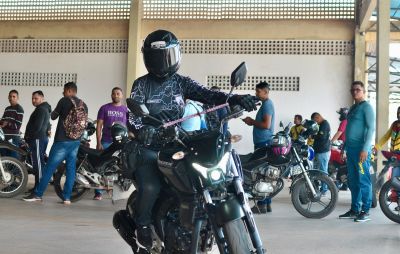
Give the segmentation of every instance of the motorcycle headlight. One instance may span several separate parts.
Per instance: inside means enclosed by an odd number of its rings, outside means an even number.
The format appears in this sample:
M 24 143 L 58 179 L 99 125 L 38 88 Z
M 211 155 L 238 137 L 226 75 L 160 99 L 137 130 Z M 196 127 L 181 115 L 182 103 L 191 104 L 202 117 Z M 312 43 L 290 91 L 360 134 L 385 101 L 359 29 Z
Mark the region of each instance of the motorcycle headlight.
M 205 179 L 208 180 L 211 185 L 218 184 L 224 181 L 224 175 L 226 174 L 227 170 L 230 153 L 225 153 L 225 154 L 217 165 L 213 167 L 209 168 L 203 166 L 197 163 L 192 163 L 193 168 Z

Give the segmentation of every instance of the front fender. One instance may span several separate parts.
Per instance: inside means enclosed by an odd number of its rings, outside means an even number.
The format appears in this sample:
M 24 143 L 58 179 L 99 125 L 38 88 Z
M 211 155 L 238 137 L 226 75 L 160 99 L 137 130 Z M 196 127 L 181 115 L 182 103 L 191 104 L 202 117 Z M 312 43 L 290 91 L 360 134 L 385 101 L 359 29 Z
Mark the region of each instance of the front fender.
M 21 155 L 24 156 L 28 155 L 27 154 L 27 152 L 20 148 L 6 141 L 2 141 L 1 143 L 0 141 L 0 149 L 5 149 L 10 150 L 16 152 Z
M 243 217 L 245 214 L 241 205 L 237 197 L 233 196 L 232 195 L 229 199 L 223 202 L 216 205 L 215 209 L 216 217 L 215 215 L 216 222 L 218 226 L 222 226 L 226 223 L 230 221 L 238 219 Z
M 321 175 L 325 175 L 330 176 L 327 173 L 319 170 L 310 170 L 306 171 L 308 174 L 310 178 L 314 176 Z M 299 180 L 304 178 L 304 173 L 302 173 L 298 175 L 293 179 L 291 186 L 294 186 Z M 292 189 L 291 187 L 290 189 Z

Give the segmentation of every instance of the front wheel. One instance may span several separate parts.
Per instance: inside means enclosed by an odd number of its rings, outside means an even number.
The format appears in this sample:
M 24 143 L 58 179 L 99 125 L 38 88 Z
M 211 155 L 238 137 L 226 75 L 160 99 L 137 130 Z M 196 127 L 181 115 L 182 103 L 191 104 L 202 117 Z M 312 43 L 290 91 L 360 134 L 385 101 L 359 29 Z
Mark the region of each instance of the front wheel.
M 236 219 L 238 220 L 231 221 L 225 224 L 223 227 L 224 236 L 226 240 L 230 254 L 248 254 L 253 253 L 252 249 L 253 249 L 247 228 L 243 219 Z
M 382 187 L 379 194 L 379 203 L 382 211 L 385 215 L 387 217 L 391 220 L 397 223 L 400 223 L 400 200 L 398 194 L 400 193 L 394 189 L 393 188 L 390 180 L 389 179 Z
M 297 211 L 302 215 L 307 218 L 321 218 L 325 217 L 331 213 L 335 209 L 338 198 L 338 192 L 336 187 L 334 183 L 328 175 L 320 174 L 316 175 L 311 175 L 309 176 L 317 195 L 314 197 L 305 178 L 298 180 L 292 188 L 292 194 L 291 199 L 294 206 Z
M 10 198 L 18 195 L 24 191 L 27 185 L 28 181 L 28 173 L 26 167 L 18 160 L 12 157 L 0 157 L 0 160 L 4 170 L 5 175 L 2 175 L 0 170 L 0 198 Z
M 54 175 L 54 188 L 56 193 L 59 198 L 63 200 L 64 198 L 63 193 L 63 189 L 66 177 L 65 175 L 65 171 L 66 169 L 65 164 L 61 164 L 57 169 L 56 173 Z M 76 179 L 75 179 L 71 195 L 71 202 L 76 202 L 82 199 L 84 196 L 89 190 L 90 189 L 86 188 L 79 183 L 78 183 Z M 85 164 L 81 165 L 84 166 Z

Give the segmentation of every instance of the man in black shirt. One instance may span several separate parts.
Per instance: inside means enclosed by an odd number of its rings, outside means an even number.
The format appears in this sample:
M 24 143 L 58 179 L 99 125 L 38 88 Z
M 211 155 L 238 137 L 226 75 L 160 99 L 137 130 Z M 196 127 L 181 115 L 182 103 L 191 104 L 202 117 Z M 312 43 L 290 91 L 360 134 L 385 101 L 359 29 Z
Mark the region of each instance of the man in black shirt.
M 34 171 L 35 177 L 35 185 L 31 192 L 38 185 L 39 181 L 42 176 L 42 170 L 45 164 L 44 159 L 48 141 L 48 129 L 49 121 L 50 117 L 51 107 L 48 103 L 44 101 L 44 95 L 41 90 L 33 92 L 32 97 L 32 103 L 35 108 L 29 119 L 28 123 L 26 127 L 25 136 L 25 140 L 29 146 L 31 153 L 32 166 Z
M 319 169 L 324 172 L 328 174 L 328 167 L 331 151 L 330 132 L 331 130 L 328 121 L 323 118 L 319 113 L 316 112 L 311 115 L 311 119 L 316 122 L 319 126 L 319 130 L 317 134 L 313 136 L 314 140 L 313 146 L 315 153 L 315 157 L 319 164 Z M 322 194 L 327 191 L 327 185 L 323 183 L 321 191 Z
M 38 185 L 32 194 L 22 199 L 25 201 L 42 201 L 42 197 L 46 189 L 50 179 L 58 166 L 62 161 L 66 160 L 66 181 L 64 185 L 63 198 L 64 204 L 69 205 L 73 185 L 75 180 L 76 160 L 78 150 L 80 143 L 80 139 L 73 139 L 67 136 L 64 124 L 66 124 L 65 119 L 74 106 L 72 100 L 74 100 L 76 106 L 82 101 L 76 97 L 77 91 L 77 87 L 74 82 L 70 82 L 64 85 L 64 97 L 60 99 L 55 109 L 51 114 L 51 119 L 54 120 L 59 118 L 54 140 L 54 143 L 49 154 L 49 158 L 42 177 Z M 87 106 L 84 104 L 85 111 L 87 112 Z

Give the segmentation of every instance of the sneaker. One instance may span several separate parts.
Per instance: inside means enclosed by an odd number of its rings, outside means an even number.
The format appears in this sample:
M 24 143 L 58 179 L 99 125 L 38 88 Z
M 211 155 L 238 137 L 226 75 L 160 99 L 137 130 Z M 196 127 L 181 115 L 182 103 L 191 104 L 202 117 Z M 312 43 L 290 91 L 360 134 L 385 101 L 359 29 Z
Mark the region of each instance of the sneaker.
M 65 205 L 71 205 L 71 201 L 69 200 L 64 200 L 63 203 Z
M 42 201 L 42 198 L 37 196 L 37 195 L 33 193 L 27 196 L 23 197 L 23 201 L 32 202 L 38 201 Z
M 272 212 L 271 204 L 267 204 L 266 212 Z
M 252 207 L 251 210 L 253 214 L 265 214 L 267 211 L 267 205 L 256 205 Z M 271 207 L 270 208 L 271 210 Z
M 102 200 L 102 194 L 95 194 L 94 198 L 93 199 L 93 200 L 97 200 L 98 201 Z
M 138 227 L 135 232 L 136 236 L 136 244 L 141 248 L 147 249 L 151 249 L 153 245 L 152 232 L 151 228 L 148 226 L 138 226 Z
M 350 209 L 349 211 L 341 215 L 339 215 L 339 219 L 353 219 L 357 218 L 357 217 L 359 214 Z
M 354 222 L 364 222 L 372 220 L 369 217 L 369 213 L 367 212 L 361 211 L 359 215 L 354 219 Z

